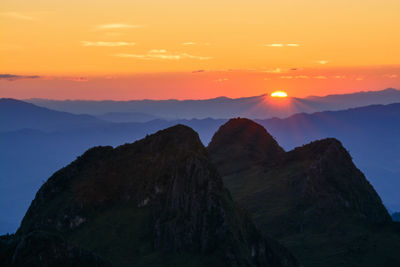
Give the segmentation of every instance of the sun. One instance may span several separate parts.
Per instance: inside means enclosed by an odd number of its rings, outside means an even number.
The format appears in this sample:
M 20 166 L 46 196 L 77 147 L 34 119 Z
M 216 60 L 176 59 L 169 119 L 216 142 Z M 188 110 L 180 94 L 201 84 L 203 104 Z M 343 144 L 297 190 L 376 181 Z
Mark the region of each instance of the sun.
M 284 98 L 288 96 L 286 92 L 282 91 L 276 91 L 272 93 L 271 92 L 271 97 L 275 97 Z

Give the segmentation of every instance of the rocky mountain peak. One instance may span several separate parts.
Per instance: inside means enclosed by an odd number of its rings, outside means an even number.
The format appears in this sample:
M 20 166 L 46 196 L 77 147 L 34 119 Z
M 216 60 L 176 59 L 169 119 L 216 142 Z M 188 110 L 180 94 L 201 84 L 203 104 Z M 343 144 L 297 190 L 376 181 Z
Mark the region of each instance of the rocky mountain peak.
M 267 131 L 264 127 L 251 120 L 243 118 L 230 119 L 230 120 L 219 128 L 213 137 L 208 147 L 209 151 L 218 166 L 222 168 L 225 167 L 219 165 L 224 163 L 218 160 L 219 156 L 223 156 L 227 160 L 234 161 L 236 165 L 232 171 L 239 169 L 250 162 L 275 162 L 284 154 L 284 150 L 279 145 L 276 141 Z

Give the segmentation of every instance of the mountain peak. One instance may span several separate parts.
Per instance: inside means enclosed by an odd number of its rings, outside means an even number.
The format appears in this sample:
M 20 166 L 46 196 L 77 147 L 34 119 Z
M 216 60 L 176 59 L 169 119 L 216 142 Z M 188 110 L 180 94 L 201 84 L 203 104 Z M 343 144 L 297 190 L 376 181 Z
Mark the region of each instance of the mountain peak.
M 251 120 L 243 118 L 235 118 L 230 120 L 220 127 L 213 137 L 208 147 L 210 152 L 219 165 L 218 159 L 219 155 L 223 155 L 231 160 L 236 162 L 235 170 L 245 165 L 250 161 L 257 162 L 275 162 L 284 154 L 284 150 L 279 145 L 276 141 L 267 131 L 263 126 Z

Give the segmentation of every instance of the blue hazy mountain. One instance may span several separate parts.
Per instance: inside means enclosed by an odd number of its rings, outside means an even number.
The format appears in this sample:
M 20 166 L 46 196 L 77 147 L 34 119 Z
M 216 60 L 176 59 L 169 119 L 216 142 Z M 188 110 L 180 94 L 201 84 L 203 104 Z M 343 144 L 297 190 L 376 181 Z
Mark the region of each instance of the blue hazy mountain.
M 99 145 L 108 145 L 115 146 L 132 142 L 156 131 L 178 124 L 188 125 L 198 132 L 203 143 L 207 145 L 216 131 L 228 119 L 155 120 L 137 123 L 117 123 L 105 122 L 91 116 L 85 116 L 56 112 L 52 110 L 39 108 L 37 106 L 20 101 L 2 100 L 0 103 L 15 104 L 14 108 L 9 108 L 7 112 L 1 106 L 0 121 L 1 129 L 13 129 L 0 132 L 0 167 L 1 171 L 0 182 L 0 233 L 11 232 L 15 230 L 39 187 L 45 182 L 43 177 L 50 177 L 56 170 L 61 168 L 91 147 Z M 385 205 L 394 210 L 400 210 L 400 198 L 397 190 L 400 185 L 400 138 L 400 103 L 390 105 L 376 105 L 339 111 L 308 114 L 299 114 L 283 119 L 256 120 L 261 124 L 275 137 L 286 151 L 306 143 L 312 140 L 330 137 L 338 138 L 350 152 L 356 164 L 364 173 L 381 197 Z M 38 108 L 44 113 L 40 113 L 47 119 L 32 116 Z M 49 114 L 62 114 L 58 119 L 48 120 Z M 11 110 L 22 115 L 14 116 Z M 35 123 L 35 121 L 47 121 L 48 123 Z M 60 124 L 61 118 L 69 118 Z M 27 120 L 30 115 L 31 121 Z
M 200 100 L 159 100 L 103 101 L 65 100 L 66 101 L 39 99 L 31 99 L 27 101 L 50 109 L 78 114 L 103 115 L 100 118 L 113 121 L 113 116 L 105 116 L 102 114 L 111 113 L 120 113 L 125 114 L 123 121 L 120 119 L 116 122 L 139 121 L 145 121 L 148 116 L 153 116 L 159 118 L 170 119 L 217 118 L 245 117 L 253 119 L 263 119 L 275 117 L 283 118 L 298 113 L 304 112 L 309 113 L 330 110 L 338 110 L 375 104 L 387 104 L 400 102 L 400 90 L 392 89 L 386 89 L 379 91 L 361 92 L 349 94 L 336 95 L 332 95 L 321 97 L 316 97 L 298 98 L 290 97 L 283 99 L 278 99 L 265 95 L 233 99 L 225 97 L 220 97 L 212 99 Z M 131 118 L 127 121 L 128 116 L 129 112 Z M 145 116 L 137 116 L 142 113 Z M 279 103 L 284 101 L 284 105 Z
M 0 131 L 10 131 L 22 129 L 34 129 L 47 131 L 66 130 L 104 125 L 104 122 L 96 118 L 89 115 L 78 115 L 51 110 L 47 108 L 41 107 L 28 103 L 19 100 L 3 98 L 4 99 L 0 99 Z
M 162 118 L 152 115 L 143 113 L 135 112 L 111 112 L 100 115 L 95 116 L 101 120 L 118 123 L 131 122 L 146 122 L 157 119 L 161 119 Z

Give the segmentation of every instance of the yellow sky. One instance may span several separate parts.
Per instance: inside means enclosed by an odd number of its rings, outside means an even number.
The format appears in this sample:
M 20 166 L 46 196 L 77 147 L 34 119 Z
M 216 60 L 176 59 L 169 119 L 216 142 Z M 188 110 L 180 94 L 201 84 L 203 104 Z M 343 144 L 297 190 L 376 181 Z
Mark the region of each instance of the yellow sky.
M 46 75 L 99 74 L 189 71 L 200 69 L 214 70 L 241 69 L 267 70 L 273 68 L 319 68 L 346 66 L 370 66 L 395 65 L 400 63 L 400 15 L 400 1 L 396 0 L 317 0 L 281 0 L 273 1 L 249 0 L 245 1 L 207 0 L 198 1 L 158 0 L 137 1 L 127 0 L 56 0 L 26 1 L 16 0 L 2 0 L 0 7 L 0 73 L 9 73 Z

